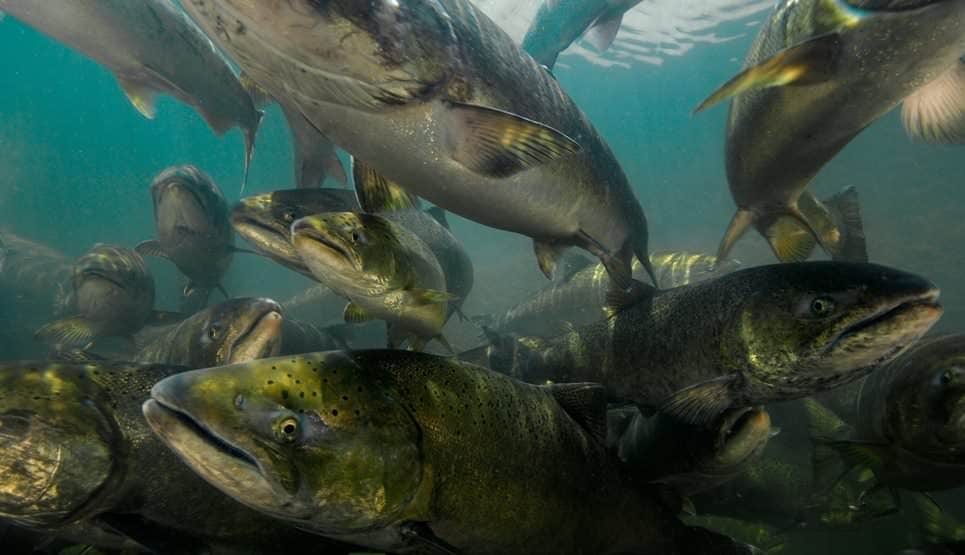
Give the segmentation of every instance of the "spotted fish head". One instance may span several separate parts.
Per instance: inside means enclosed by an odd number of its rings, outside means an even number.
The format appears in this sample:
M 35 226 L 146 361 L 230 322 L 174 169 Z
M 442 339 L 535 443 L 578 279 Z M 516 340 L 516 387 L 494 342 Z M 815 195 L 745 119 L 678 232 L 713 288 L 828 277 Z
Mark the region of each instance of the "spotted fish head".
M 114 474 L 114 461 L 120 454 L 120 432 L 102 397 L 102 393 L 94 384 L 89 374 L 94 369 L 83 366 L 57 365 L 38 363 L 12 363 L 0 365 L 0 516 L 22 525 L 48 527 L 62 525 L 81 517 L 85 508 L 93 504 Z
M 381 385 L 378 374 L 362 368 L 344 354 L 334 352 L 293 357 L 281 357 L 185 373 L 160 382 L 152 389 L 152 399 L 144 404 L 144 413 L 152 428 L 195 472 L 230 496 L 258 510 L 312 529 L 333 534 L 349 533 L 381 526 L 398 518 L 410 506 L 420 486 L 422 473 L 418 426 L 394 393 Z

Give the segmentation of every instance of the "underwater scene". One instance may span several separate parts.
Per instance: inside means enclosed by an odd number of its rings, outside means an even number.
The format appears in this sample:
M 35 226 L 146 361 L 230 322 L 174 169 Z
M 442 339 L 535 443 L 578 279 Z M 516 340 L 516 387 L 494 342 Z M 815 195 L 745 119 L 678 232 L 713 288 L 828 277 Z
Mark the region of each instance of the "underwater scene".
M 0 0 L 0 498 L 0 553 L 84 554 L 461 553 L 946 555 L 965 553 L 965 60 L 965 0 Z

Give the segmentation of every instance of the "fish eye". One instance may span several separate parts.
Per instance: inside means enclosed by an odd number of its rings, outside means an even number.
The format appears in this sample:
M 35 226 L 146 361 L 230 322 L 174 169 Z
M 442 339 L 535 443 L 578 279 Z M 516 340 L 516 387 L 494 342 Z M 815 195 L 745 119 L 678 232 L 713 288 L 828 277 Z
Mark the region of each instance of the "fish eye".
M 208 338 L 212 340 L 216 340 L 220 335 L 220 327 L 216 325 L 213 325 L 208 328 L 208 333 L 207 331 Z
M 288 442 L 292 442 L 296 439 L 299 428 L 297 419 L 290 416 L 280 420 L 276 426 L 276 433 L 281 440 Z
M 835 304 L 833 300 L 827 297 L 815 297 L 810 304 L 810 311 L 813 316 L 822 317 L 827 316 L 832 313 L 835 307 Z
M 296 218 L 295 212 L 292 210 L 286 210 L 283 214 L 283 218 L 286 223 L 293 223 Z
M 360 239 L 360 234 L 357 230 L 353 230 L 351 235 L 352 239 L 352 241 L 357 243 Z
M 951 383 L 954 378 L 953 371 L 950 369 L 946 369 L 941 375 L 939 380 L 941 385 L 947 385 Z

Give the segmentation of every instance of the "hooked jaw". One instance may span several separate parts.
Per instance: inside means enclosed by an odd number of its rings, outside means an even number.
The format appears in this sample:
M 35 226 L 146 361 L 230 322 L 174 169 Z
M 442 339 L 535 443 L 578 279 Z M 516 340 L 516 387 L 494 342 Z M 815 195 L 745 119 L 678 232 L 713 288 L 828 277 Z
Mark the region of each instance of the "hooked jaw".
M 281 348 L 283 319 L 280 306 L 273 301 L 266 300 L 255 307 L 256 315 L 250 323 L 232 343 L 223 364 L 231 364 L 269 357 L 277 355 Z
M 271 214 L 271 206 L 270 193 L 242 199 L 233 209 L 230 217 L 232 226 L 238 234 L 251 244 L 261 253 L 280 262 L 290 268 L 305 274 L 309 273 L 291 243 L 289 226 L 278 224 Z

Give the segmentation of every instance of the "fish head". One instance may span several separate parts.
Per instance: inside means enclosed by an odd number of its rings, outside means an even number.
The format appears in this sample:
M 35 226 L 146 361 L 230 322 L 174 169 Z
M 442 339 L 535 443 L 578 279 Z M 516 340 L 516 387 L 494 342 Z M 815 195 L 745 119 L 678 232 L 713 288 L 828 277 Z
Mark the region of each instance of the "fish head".
M 411 504 L 423 481 L 418 426 L 397 397 L 386 390 L 377 374 L 362 368 L 345 353 L 330 352 L 294 357 L 281 357 L 185 373 L 158 382 L 152 390 L 152 398 L 144 406 L 144 414 L 155 433 L 203 478 L 233 498 L 260 511 L 327 534 L 350 533 L 382 526 L 397 519 Z
M 191 322 L 186 321 L 180 326 L 179 335 L 184 332 L 189 348 L 191 366 L 197 368 L 219 366 L 275 356 L 280 352 L 282 337 L 282 314 L 280 305 L 271 299 L 257 298 L 235 298 L 208 308 L 191 317 Z
M 904 354 L 887 369 L 894 378 L 888 387 L 883 407 L 884 413 L 884 435 L 909 450 L 943 460 L 960 458 L 965 445 L 965 336 L 952 335 L 925 339 Z
M 193 165 L 183 165 L 168 168 L 155 177 L 150 187 L 154 205 L 157 230 L 160 241 L 165 245 L 176 246 L 197 241 L 198 237 L 205 239 L 220 238 L 227 241 L 227 203 L 223 194 L 210 177 Z
M 381 0 L 362 2 L 355 0 L 294 0 L 286 1 L 240 0 L 201 1 L 184 2 L 186 11 L 204 27 L 215 31 L 212 36 L 223 39 L 230 48 L 243 49 L 256 38 L 270 45 L 275 53 L 305 69 L 303 77 L 319 84 L 313 91 L 316 100 L 362 104 L 365 108 L 402 104 L 429 94 L 448 79 L 458 45 L 450 17 L 439 1 Z
M 305 274 L 310 273 L 291 243 L 291 226 L 295 221 L 304 217 L 325 212 L 353 210 L 359 208 L 353 193 L 347 190 L 321 188 L 282 190 L 243 198 L 233 209 L 231 215 L 231 223 L 237 233 L 254 246 L 257 251 L 293 270 Z
M 81 313 L 90 311 L 110 297 L 121 298 L 153 308 L 155 291 L 154 281 L 142 257 L 131 249 L 102 244 L 98 244 L 77 259 L 73 267 L 73 283 L 76 302 Z
M 37 363 L 9 363 L 0 365 L 0 516 L 23 525 L 50 527 L 62 525 L 82 516 L 81 512 L 95 501 L 113 475 L 114 463 L 120 443 L 120 431 L 97 387 L 87 374 L 91 369 L 81 366 Z
M 704 469 L 716 475 L 735 475 L 740 472 L 752 461 L 761 455 L 772 433 L 770 416 L 763 407 L 744 407 L 731 410 L 724 414 L 717 428 L 717 438 L 713 455 L 703 463 Z
M 752 286 L 756 289 L 738 309 L 736 333 L 741 362 L 749 371 L 748 375 L 754 387 L 806 394 L 835 387 L 851 381 L 892 360 L 924 335 L 942 315 L 942 309 L 938 303 L 939 289 L 929 281 L 913 274 L 874 264 L 831 262 L 812 262 L 765 266 L 727 276 L 740 281 L 751 273 L 759 276 Z
M 292 243 L 305 264 L 322 283 L 342 291 L 357 289 L 371 290 L 376 287 L 380 290 L 388 289 L 404 278 L 405 258 L 404 250 L 398 239 L 398 230 L 394 224 L 379 215 L 352 212 L 330 212 L 302 218 L 291 225 Z

